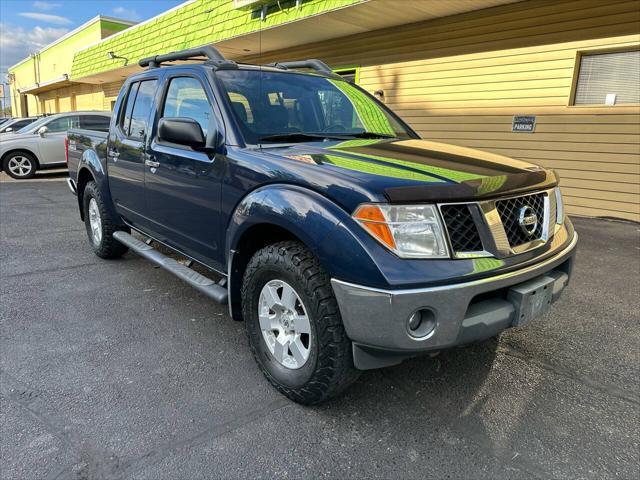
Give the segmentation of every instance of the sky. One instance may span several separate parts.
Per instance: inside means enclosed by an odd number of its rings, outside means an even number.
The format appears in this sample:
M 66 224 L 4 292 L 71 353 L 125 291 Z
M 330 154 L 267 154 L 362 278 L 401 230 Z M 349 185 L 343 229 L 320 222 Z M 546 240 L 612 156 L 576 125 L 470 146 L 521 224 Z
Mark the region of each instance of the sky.
M 0 0 L 0 81 L 6 82 L 7 69 L 33 52 L 52 42 L 99 14 L 140 22 L 157 15 L 185 1 L 183 0 L 44 0 L 39 1 L 25 0 Z

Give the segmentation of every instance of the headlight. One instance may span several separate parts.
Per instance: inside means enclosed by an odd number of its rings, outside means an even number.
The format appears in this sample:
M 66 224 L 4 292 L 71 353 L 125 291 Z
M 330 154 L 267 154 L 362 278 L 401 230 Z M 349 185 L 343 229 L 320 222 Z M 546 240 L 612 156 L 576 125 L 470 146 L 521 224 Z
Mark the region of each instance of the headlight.
M 556 208 L 556 224 L 564 224 L 564 213 L 563 202 L 560 187 L 555 187 L 554 192 L 555 190 Z
M 399 256 L 405 258 L 448 258 L 448 253 L 443 228 L 436 207 L 432 205 L 396 206 L 392 205 L 366 204 L 358 207 L 353 216 L 373 237 Z

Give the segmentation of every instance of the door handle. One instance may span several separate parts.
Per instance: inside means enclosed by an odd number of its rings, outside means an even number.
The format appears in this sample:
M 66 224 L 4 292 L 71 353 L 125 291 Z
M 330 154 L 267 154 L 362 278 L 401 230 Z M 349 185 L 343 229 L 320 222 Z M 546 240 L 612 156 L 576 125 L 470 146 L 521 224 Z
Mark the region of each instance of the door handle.
M 159 162 L 147 159 L 146 161 L 145 159 L 145 165 L 152 168 L 157 168 L 161 165 L 160 164 Z

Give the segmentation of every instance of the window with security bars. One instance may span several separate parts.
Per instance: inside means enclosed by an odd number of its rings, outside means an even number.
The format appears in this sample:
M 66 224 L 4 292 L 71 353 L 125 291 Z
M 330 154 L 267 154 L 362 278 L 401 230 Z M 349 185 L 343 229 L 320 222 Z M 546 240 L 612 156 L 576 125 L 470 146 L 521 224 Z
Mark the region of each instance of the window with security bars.
M 594 54 L 581 55 L 574 102 L 575 105 L 606 105 L 629 104 L 640 104 L 640 50 L 602 53 Z

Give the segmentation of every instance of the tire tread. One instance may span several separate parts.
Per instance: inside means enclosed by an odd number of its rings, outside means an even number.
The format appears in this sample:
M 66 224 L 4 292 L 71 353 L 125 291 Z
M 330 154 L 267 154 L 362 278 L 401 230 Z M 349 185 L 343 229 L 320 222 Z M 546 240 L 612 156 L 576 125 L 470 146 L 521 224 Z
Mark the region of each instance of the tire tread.
M 87 183 L 84 192 L 83 205 L 85 216 L 85 222 L 90 242 L 96 255 L 104 259 L 114 259 L 119 258 L 128 251 L 128 247 L 119 242 L 113 237 L 113 233 L 122 229 L 110 216 L 105 206 L 100 190 L 94 180 Z M 95 198 L 97 205 L 100 210 L 103 232 L 102 241 L 100 247 L 96 247 L 91 239 L 89 223 L 88 205 L 90 198 Z
M 309 405 L 319 404 L 339 394 L 357 379 L 360 373 L 353 365 L 351 342 L 346 335 L 336 300 L 330 283 L 330 279 L 315 256 L 301 243 L 294 241 L 283 241 L 268 246 L 257 252 L 250 261 L 245 271 L 241 293 L 241 298 L 246 299 L 250 298 L 249 286 L 252 278 L 265 265 L 279 265 L 291 269 L 301 277 L 306 296 L 313 302 L 307 309 L 317 314 L 316 327 L 317 342 L 319 347 L 316 369 L 311 379 L 301 388 L 290 388 L 277 381 L 263 365 L 253 342 L 249 342 L 252 353 L 262 372 L 277 390 L 298 403 Z M 248 302 L 243 302 L 243 312 L 246 323 L 250 315 Z M 247 334 L 250 334 L 247 324 Z

